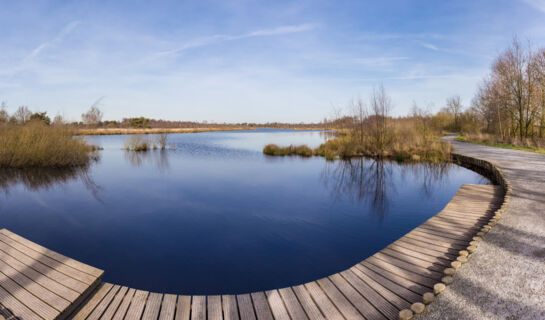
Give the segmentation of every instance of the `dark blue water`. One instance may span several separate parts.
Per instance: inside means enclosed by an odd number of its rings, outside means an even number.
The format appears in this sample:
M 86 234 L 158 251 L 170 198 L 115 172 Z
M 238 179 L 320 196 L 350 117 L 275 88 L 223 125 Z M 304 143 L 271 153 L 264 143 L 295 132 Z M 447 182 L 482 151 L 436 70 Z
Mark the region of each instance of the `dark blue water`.
M 442 209 L 463 183 L 489 183 L 476 173 L 455 165 L 407 165 L 363 159 L 327 162 L 322 158 L 273 158 L 260 153 L 266 143 L 319 145 L 325 139 L 320 132 L 305 132 L 261 130 L 257 132 L 228 132 L 169 135 L 169 144 L 175 146 L 174 150 L 135 153 L 121 150 L 126 136 L 89 137 L 93 142 L 104 147 L 100 161 L 86 170 L 34 170 L 0 171 L 0 216 L 1 226 L 63 254 L 105 270 L 104 280 L 146 290 L 175 293 L 196 294 L 240 293 L 300 284 L 346 269 L 386 246 Z

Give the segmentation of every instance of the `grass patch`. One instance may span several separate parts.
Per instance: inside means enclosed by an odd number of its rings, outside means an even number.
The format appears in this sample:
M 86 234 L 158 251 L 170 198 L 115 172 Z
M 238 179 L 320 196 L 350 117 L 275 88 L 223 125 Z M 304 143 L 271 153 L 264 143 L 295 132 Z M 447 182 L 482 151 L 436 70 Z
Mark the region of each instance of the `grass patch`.
M 292 145 L 285 147 L 281 147 L 277 145 L 273 144 L 268 144 L 263 148 L 263 153 L 270 156 L 290 156 L 295 155 L 303 157 L 310 157 L 314 155 L 314 151 L 309 147 L 305 145 L 296 146 Z
M 0 125 L 0 167 L 7 168 L 48 167 L 66 167 L 87 165 L 93 156 L 94 147 L 84 142 L 82 137 L 73 137 L 74 132 L 68 128 L 61 126 L 51 126 L 39 121 L 32 121 L 24 125 Z
M 159 149 L 163 150 L 168 149 L 172 149 L 174 146 L 167 146 L 168 134 L 164 133 L 154 136 L 132 135 L 127 139 L 126 138 L 123 149 L 129 151 L 147 151 L 152 149 L 155 150 Z

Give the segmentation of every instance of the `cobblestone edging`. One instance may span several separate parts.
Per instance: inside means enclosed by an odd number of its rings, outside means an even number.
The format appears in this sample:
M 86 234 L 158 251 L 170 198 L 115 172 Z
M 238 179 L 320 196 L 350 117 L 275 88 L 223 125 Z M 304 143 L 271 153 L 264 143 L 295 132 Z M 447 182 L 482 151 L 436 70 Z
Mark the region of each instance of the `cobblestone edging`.
M 448 285 L 453 283 L 456 270 L 460 268 L 464 263 L 468 262 L 472 254 L 477 250 L 479 243 L 484 235 L 492 229 L 499 221 L 506 210 L 512 194 L 512 188 L 509 182 L 505 177 L 503 171 L 491 162 L 464 155 L 453 153 L 452 158 L 453 162 L 477 172 L 490 179 L 492 182 L 502 186 L 505 193 L 503 203 L 486 225 L 482 227 L 480 231 L 474 236 L 466 249 L 459 251 L 459 255 L 455 261 L 451 262 L 451 267 L 444 270 L 445 275 L 440 283 L 434 284 L 434 292 L 428 292 L 422 295 L 423 301 L 412 304 L 410 308 L 399 311 L 399 320 L 411 320 L 415 314 L 421 314 L 426 310 L 426 306 L 434 301 L 436 295 L 440 294 L 446 290 Z

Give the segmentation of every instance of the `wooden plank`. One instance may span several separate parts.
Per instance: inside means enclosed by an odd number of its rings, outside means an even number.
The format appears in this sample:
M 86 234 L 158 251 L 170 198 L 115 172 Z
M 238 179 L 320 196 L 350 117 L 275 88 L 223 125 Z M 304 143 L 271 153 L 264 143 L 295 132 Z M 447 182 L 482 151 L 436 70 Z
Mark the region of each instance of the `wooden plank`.
M 194 320 L 205 320 L 206 318 L 206 296 L 192 296 L 191 313 L 191 319 Z
M 290 320 L 290 317 L 286 308 L 278 291 L 279 290 L 270 290 L 265 292 L 267 299 L 269 305 L 274 317 L 274 319 L 285 320 Z
M 316 303 L 316 304 L 324 315 L 326 319 L 344 319 L 344 318 L 327 296 L 317 282 L 311 282 L 304 285 L 308 291 L 310 295 Z
M 436 245 L 437 246 L 441 246 L 446 248 L 450 248 L 456 250 L 462 250 L 466 248 L 465 246 L 451 242 L 441 240 L 438 238 L 433 239 L 431 238 L 423 237 L 414 233 L 410 232 L 404 236 L 404 238 L 409 239 L 415 240 L 427 243 Z
M 4 274 L 0 272 L 0 286 L 6 291 L 24 304 L 30 309 L 45 319 L 54 319 L 60 312 L 56 310 L 38 298 Z
M 144 310 L 147 298 L 149 292 L 140 290 L 136 290 L 136 291 L 131 301 L 131 303 L 127 312 L 125 316 L 125 319 L 140 319 Z
M 350 269 L 341 273 L 342 277 L 337 275 L 335 277 L 331 277 L 335 284 L 339 289 L 343 286 L 340 282 L 346 281 L 348 283 L 364 297 L 376 311 L 380 312 L 381 316 L 375 315 L 374 311 L 372 312 L 366 309 L 359 311 L 364 315 L 366 319 L 373 318 L 379 319 L 381 318 L 390 319 L 398 317 L 399 310 L 365 282 L 354 274 Z M 346 293 L 345 296 L 349 297 Z
M 428 270 L 435 271 L 441 273 L 442 273 L 445 268 L 445 266 L 444 266 L 423 260 L 410 256 L 402 254 L 399 252 L 392 250 L 388 248 L 384 248 L 380 253 L 386 255 L 396 258 L 400 260 L 408 262 L 412 264 L 417 265 L 424 268 Z
M 348 319 L 364 319 L 361 315 L 356 308 L 361 307 L 360 303 L 363 303 L 361 296 L 351 295 L 352 292 L 347 291 L 350 295 L 350 301 L 346 299 L 336 286 L 332 283 L 330 279 L 326 278 L 321 278 L 317 282 L 320 286 L 340 312 Z M 356 307 L 354 306 L 352 301 L 358 302 L 358 306 Z M 343 289 L 349 289 L 347 287 Z
M 419 246 L 432 250 L 436 251 L 441 254 L 445 253 L 448 254 L 452 255 L 455 257 L 459 255 L 459 253 L 460 249 L 455 249 L 451 247 L 446 247 L 435 243 L 431 243 L 424 241 L 418 240 L 405 236 L 402 238 L 395 242 L 402 242 L 411 245 L 415 246 Z
M 377 273 L 381 275 L 387 279 L 420 295 L 430 291 L 430 288 L 414 282 L 398 275 L 394 273 L 387 271 L 372 264 L 366 260 L 360 263 L 360 264 Z
M 113 315 L 113 320 L 119 320 L 124 319 L 128 309 L 134 297 L 136 290 L 132 288 L 130 288 L 125 295 L 121 303 L 115 312 L 114 317 Z
M 223 318 L 222 313 L 222 309 L 221 296 L 217 295 L 207 296 L 207 308 L 208 312 L 207 319 L 210 320 L 222 320 Z
M 447 226 L 439 223 L 431 221 L 427 221 L 419 226 L 423 228 L 428 228 L 434 230 L 439 230 L 443 232 L 447 232 L 451 234 L 467 238 L 465 239 L 471 238 L 473 234 L 477 232 L 478 231 L 469 230 L 465 229 L 461 229 L 458 227 Z
M 250 294 L 252 299 L 257 318 L 259 320 L 273 320 L 273 316 L 270 309 L 264 292 L 255 292 Z
M 406 281 L 405 285 L 395 282 L 390 279 L 394 277 L 386 277 L 382 274 L 378 273 L 362 264 L 359 264 L 354 267 L 350 269 L 361 278 L 365 280 L 367 283 L 371 283 L 369 280 L 371 279 L 381 286 L 387 289 L 396 295 L 403 298 L 406 301 L 411 304 L 421 300 L 422 294 L 429 291 L 427 288 L 418 285 L 404 279 L 400 278 L 402 281 Z M 422 289 L 423 290 L 415 290 L 415 287 Z M 386 274 L 393 275 L 387 272 L 384 272 Z M 378 268 L 377 268 L 379 271 L 384 271 Z M 362 275 L 368 276 L 364 278 Z M 361 272 L 361 274 L 357 272 Z
M 178 298 L 176 314 L 176 320 L 188 320 L 190 319 L 191 307 L 191 296 L 183 295 L 179 295 Z
M 82 306 L 76 313 L 73 318 L 73 320 L 83 320 L 87 318 L 87 317 L 107 294 L 111 290 L 113 285 L 108 283 L 100 284 L 98 288 Z
M 284 303 L 289 314 L 292 319 L 301 319 L 303 320 L 308 319 L 303 307 L 299 301 L 294 293 L 292 288 L 283 288 L 278 290 L 279 293 Z
M 37 261 L 15 249 L 1 241 L 0 242 L 0 249 L 3 253 L 8 255 L 12 257 L 22 263 L 28 268 L 31 268 L 45 276 L 46 276 L 75 291 L 81 294 L 90 286 L 86 284 L 57 271 L 56 270 Z
M 5 290 L 0 286 L 0 300 L 5 307 L 9 309 L 20 318 L 26 320 L 44 320 L 40 316 L 35 313 L 23 304 L 12 295 Z
M 60 272 L 65 274 L 86 284 L 91 285 L 96 281 L 97 277 L 88 274 L 73 268 L 38 252 L 31 249 L 8 237 L 1 233 L 0 234 L 0 241 L 4 242 L 13 248 L 21 252 L 35 260 L 39 261 L 44 264 Z
M 45 288 L 11 267 L 0 260 L 0 272 L 15 282 L 20 286 L 28 291 L 48 304 L 60 312 L 70 306 L 70 302 L 57 295 L 50 291 Z
M 227 320 L 239 320 L 237 304 L 236 297 L 233 295 L 223 295 L 222 297 L 223 307 L 224 319 Z
M 462 235 L 448 229 L 443 228 L 436 226 L 432 226 L 428 224 L 422 224 L 416 228 L 418 229 L 418 230 L 427 232 L 429 233 L 440 234 L 445 237 L 446 237 L 463 241 L 470 241 L 470 240 L 472 236 L 473 235 L 467 234 Z
M 450 254 L 436 250 L 432 249 L 429 249 L 421 245 L 422 246 L 416 246 L 412 244 L 406 242 L 402 240 L 398 240 L 392 245 L 393 247 L 397 246 L 405 248 L 412 251 L 421 253 L 433 258 L 446 260 L 447 262 L 456 259 L 457 255 Z
M 1 233 L 22 244 L 38 252 L 56 260 L 62 263 L 89 274 L 95 277 L 101 277 L 103 274 L 103 270 L 98 269 L 73 259 L 67 257 L 58 253 L 48 249 L 31 241 L 20 236 L 6 229 L 2 229 L 0 232 Z
M 304 310 L 309 319 L 321 319 L 319 320 L 325 319 L 324 316 L 309 293 L 304 285 L 299 285 L 292 288 L 297 298 Z
M 177 296 L 172 294 L 165 294 L 163 298 L 161 309 L 159 317 L 159 320 L 173 320 L 175 316 L 175 312 Z
M 256 318 L 254 311 L 253 304 L 251 298 L 249 294 L 242 294 L 236 296 L 238 304 L 240 315 L 240 319 L 243 320 L 255 320 Z
M 431 271 L 423 267 L 396 258 L 379 252 L 373 256 L 378 259 L 393 265 L 415 273 L 431 279 L 435 279 L 438 283 L 443 276 L 443 274 L 435 271 Z
M 102 316 L 102 319 L 112 319 L 114 316 L 116 311 L 119 307 L 123 300 L 129 289 L 128 287 L 123 286 L 118 291 L 108 307 L 105 311 Z
M 450 260 L 448 260 L 444 258 L 434 257 L 418 251 L 415 251 L 417 248 L 414 248 L 415 250 L 406 248 L 407 247 L 400 246 L 394 243 L 395 244 L 393 244 L 387 247 L 394 251 L 400 252 L 402 254 L 414 257 L 422 260 L 441 265 L 445 267 L 449 267 L 450 265 Z
M 373 257 L 369 257 L 366 261 L 374 265 L 387 271 L 395 274 L 401 277 L 403 277 L 411 281 L 428 287 L 433 289 L 433 285 L 438 282 L 437 281 L 420 275 L 415 273 L 396 266 L 389 263 Z
M 439 234 L 431 234 L 426 232 L 422 232 L 416 228 L 409 233 L 414 234 L 415 234 L 421 237 L 427 238 L 432 240 L 436 240 L 450 243 L 455 244 L 462 247 L 467 247 L 469 242 L 470 241 L 463 241 L 449 238 L 443 237 Z
M 17 272 L 23 274 L 30 279 L 51 291 L 60 297 L 70 302 L 74 301 L 79 297 L 79 293 L 71 289 L 66 287 L 42 274 L 31 268 L 30 268 L 2 251 L 0 251 L 0 260 L 7 265 L 12 268 Z
M 395 293 L 395 285 L 388 280 L 378 276 L 374 279 L 370 277 L 355 267 L 348 270 L 363 281 L 393 305 L 399 310 L 405 309 L 410 307 L 410 303 L 407 302 L 402 296 Z M 417 300 L 420 297 L 414 294 Z M 408 289 L 402 288 L 411 293 Z M 389 284 L 393 286 L 389 286 Z
M 114 285 L 110 291 L 107 294 L 94 309 L 91 313 L 86 319 L 87 320 L 95 320 L 100 319 L 102 315 L 106 310 L 114 299 L 116 295 L 120 288 L 120 286 L 116 285 Z
M 162 299 L 163 295 L 158 293 L 150 293 L 147 300 L 145 307 L 144 312 L 142 316 L 142 320 L 157 320 L 161 306 Z

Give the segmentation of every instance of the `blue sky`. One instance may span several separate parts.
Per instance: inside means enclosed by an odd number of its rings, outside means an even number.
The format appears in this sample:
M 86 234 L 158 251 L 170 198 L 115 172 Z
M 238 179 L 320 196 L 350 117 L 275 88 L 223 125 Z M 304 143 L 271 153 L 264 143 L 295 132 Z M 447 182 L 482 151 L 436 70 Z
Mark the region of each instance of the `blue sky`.
M 288 122 L 317 121 L 332 114 L 333 107 L 344 107 L 353 98 L 362 97 L 365 101 L 373 86 L 383 84 L 394 102 L 393 114 L 402 115 L 408 112 L 414 101 L 435 111 L 442 107 L 447 96 L 460 94 L 466 106 L 470 103 L 478 84 L 487 73 L 492 61 L 510 42 L 514 35 L 538 48 L 545 45 L 545 0 L 451 1 L 98 1 L 26 1 L 0 0 L 0 101 L 6 101 L 11 113 L 20 105 L 77 120 L 96 100 L 102 97 L 100 105 L 107 119 L 137 116 L 178 120 L 245 122 L 284 121 Z

